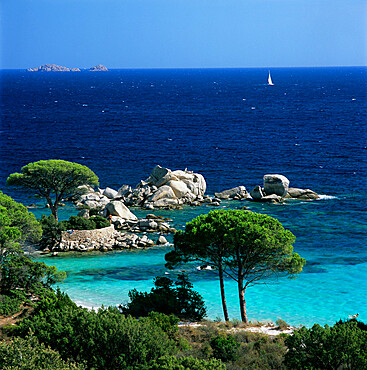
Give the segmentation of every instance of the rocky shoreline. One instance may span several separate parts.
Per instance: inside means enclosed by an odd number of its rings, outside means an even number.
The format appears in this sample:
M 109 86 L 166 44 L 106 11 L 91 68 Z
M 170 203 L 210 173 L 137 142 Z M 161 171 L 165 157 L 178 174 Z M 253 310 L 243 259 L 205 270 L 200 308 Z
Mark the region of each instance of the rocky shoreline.
M 78 216 L 88 218 L 91 213 L 101 215 L 110 221 L 112 227 L 98 230 L 79 230 L 63 232 L 61 243 L 53 248 L 51 252 L 60 251 L 87 251 L 94 250 L 107 251 L 115 249 L 128 249 L 145 248 L 157 245 L 166 245 L 167 241 L 164 235 L 177 232 L 171 225 L 172 220 L 149 213 L 145 218 L 139 219 L 128 207 L 139 207 L 146 210 L 165 209 L 180 209 L 184 206 L 199 206 L 206 205 L 214 207 L 220 206 L 222 200 L 242 200 L 269 203 L 279 203 L 290 199 L 305 200 L 314 200 L 320 198 L 318 194 L 309 189 L 289 188 L 290 181 L 284 176 L 277 174 L 266 174 L 263 178 L 263 186 L 257 186 L 249 193 L 243 185 L 217 193 L 211 196 L 205 194 L 207 186 L 204 177 L 200 174 L 187 170 L 172 170 L 156 165 L 147 180 L 141 180 L 135 189 L 128 185 L 123 185 L 117 190 L 108 187 L 96 190 L 89 186 L 80 186 L 72 197 L 68 199 L 73 201 L 76 207 L 80 209 Z M 159 235 L 158 239 L 154 241 L 147 237 L 146 233 L 155 233 Z M 144 234 L 142 237 L 136 234 Z

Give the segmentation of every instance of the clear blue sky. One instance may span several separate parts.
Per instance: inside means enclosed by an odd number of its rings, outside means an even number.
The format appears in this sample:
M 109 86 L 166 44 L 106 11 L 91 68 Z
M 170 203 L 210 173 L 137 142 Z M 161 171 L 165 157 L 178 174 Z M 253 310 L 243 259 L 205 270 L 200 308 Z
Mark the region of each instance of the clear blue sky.
M 367 0 L 0 0 L 1 44 L 0 69 L 33 67 L 48 63 L 53 63 L 69 67 L 88 68 L 97 64 L 103 64 L 110 68 L 175 68 L 327 66 L 367 66 Z

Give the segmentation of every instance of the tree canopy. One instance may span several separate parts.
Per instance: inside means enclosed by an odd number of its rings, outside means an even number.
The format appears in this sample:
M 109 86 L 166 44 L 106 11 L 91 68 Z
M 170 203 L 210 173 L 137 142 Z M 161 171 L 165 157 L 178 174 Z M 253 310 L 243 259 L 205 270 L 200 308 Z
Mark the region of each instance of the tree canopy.
M 87 185 L 98 186 L 98 177 L 87 167 L 77 163 L 60 160 L 41 160 L 41 161 L 30 163 L 21 168 L 21 173 L 14 173 L 9 176 L 7 180 L 7 185 L 15 186 L 35 190 L 38 195 L 45 197 L 53 215 L 57 221 L 57 212 L 60 201 L 65 197 L 72 195 L 76 188 L 81 185 Z
M 0 241 L 1 247 L 4 247 L 6 243 L 11 241 L 36 243 L 40 239 L 42 232 L 41 226 L 37 221 L 34 215 L 28 211 L 24 205 L 15 201 L 10 197 L 4 194 L 0 190 Z
M 8 294 L 13 290 L 20 288 L 29 291 L 34 291 L 41 287 L 50 288 L 51 285 L 64 279 L 66 276 L 64 272 L 58 272 L 55 266 L 48 266 L 40 262 L 35 262 L 25 255 L 19 244 L 19 242 L 39 240 L 42 232 L 41 226 L 36 220 L 34 215 L 28 212 L 26 207 L 0 192 L 0 292 Z
M 301 271 L 305 261 L 297 253 L 293 253 L 292 243 L 296 240 L 291 232 L 284 229 L 280 222 L 269 216 L 241 210 L 216 210 L 196 218 L 187 224 L 185 230 L 177 232 L 174 237 L 174 251 L 166 255 L 166 261 L 173 263 L 180 261 L 195 260 L 212 264 L 225 274 L 237 282 L 239 295 L 241 318 L 244 322 L 248 322 L 244 294 L 247 287 L 267 281 L 271 278 L 282 276 L 292 277 Z

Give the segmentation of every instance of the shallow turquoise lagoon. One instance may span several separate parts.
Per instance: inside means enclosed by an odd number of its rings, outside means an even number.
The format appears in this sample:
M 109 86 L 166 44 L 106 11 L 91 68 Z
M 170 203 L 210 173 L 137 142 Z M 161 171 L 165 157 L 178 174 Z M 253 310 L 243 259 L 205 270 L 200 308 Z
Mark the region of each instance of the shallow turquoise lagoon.
M 269 205 L 239 202 L 223 204 L 232 208 L 247 206 L 254 211 L 268 214 L 277 218 L 298 237 L 293 249 L 307 260 L 304 270 L 296 279 L 283 278 L 279 280 L 248 288 L 246 292 L 247 307 L 249 319 L 253 321 L 276 321 L 279 317 L 292 325 L 333 324 L 340 319 L 345 319 L 350 315 L 359 313 L 362 321 L 367 319 L 366 293 L 367 289 L 367 254 L 364 247 L 365 224 L 359 220 L 360 210 L 341 211 L 340 206 L 342 202 L 348 202 L 347 198 L 341 199 L 325 196 L 323 200 L 311 202 L 291 202 L 275 205 Z M 170 271 L 164 267 L 164 256 L 171 247 L 155 247 L 147 250 L 119 251 L 109 253 L 67 254 L 56 257 L 38 257 L 45 262 L 67 272 L 67 280 L 60 286 L 76 303 L 89 307 L 94 307 L 123 304 L 127 302 L 129 290 L 135 288 L 141 291 L 149 291 L 153 285 L 153 277 L 166 275 L 174 278 L 180 270 Z M 203 297 L 207 306 L 208 319 L 223 318 L 217 277 L 214 271 L 197 271 L 196 265 L 184 267 L 195 287 Z M 179 229 L 198 214 L 208 212 L 211 208 L 205 207 L 187 208 L 181 211 L 161 211 L 156 213 L 173 219 L 173 225 Z M 225 283 L 230 318 L 240 318 L 236 281 L 228 279 Z M 147 212 L 134 210 L 140 218 Z M 150 235 L 154 239 L 158 235 Z

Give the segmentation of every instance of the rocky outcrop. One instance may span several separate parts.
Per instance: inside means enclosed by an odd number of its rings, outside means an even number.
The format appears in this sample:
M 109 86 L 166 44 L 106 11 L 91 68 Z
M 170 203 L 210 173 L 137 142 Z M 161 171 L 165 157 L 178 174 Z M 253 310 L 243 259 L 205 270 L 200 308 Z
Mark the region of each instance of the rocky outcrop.
M 47 64 L 37 67 L 27 69 L 28 72 L 80 72 L 80 69 L 78 68 L 69 68 L 61 66 L 54 64 Z
M 134 190 L 129 185 L 123 185 L 118 191 L 118 196 L 123 200 L 126 205 L 143 207 L 147 209 L 162 208 L 176 208 L 184 204 L 194 205 L 204 201 L 204 194 L 206 190 L 206 183 L 204 177 L 200 174 L 185 170 L 178 170 L 174 171 L 157 165 L 152 171 L 151 175 L 145 181 L 141 180 Z
M 263 188 L 262 190 L 261 186 L 256 186 L 255 188 L 251 190 L 250 194 L 253 200 L 256 201 L 261 201 L 261 200 L 265 195 L 263 193 Z
M 289 180 L 285 176 L 277 174 L 268 174 L 263 176 L 263 187 L 257 185 L 250 193 L 253 201 L 273 203 L 277 203 L 283 200 L 288 191 L 289 184 Z
M 134 221 L 138 219 L 125 205 L 122 201 L 117 200 L 109 202 L 106 206 L 103 212 L 103 216 L 107 218 L 109 216 L 116 216 L 122 219 L 127 220 L 132 220 Z
M 263 179 L 264 193 L 267 195 L 275 194 L 281 197 L 283 197 L 287 194 L 289 186 L 289 181 L 285 176 L 276 174 L 266 174 L 268 175 L 264 175 Z
M 320 199 L 320 196 L 316 193 L 313 191 L 309 189 L 289 188 L 288 191 L 287 196 L 286 194 L 285 198 L 289 198 L 301 200 L 313 200 Z
M 49 252 L 62 251 L 64 252 L 69 251 L 78 251 L 83 252 L 95 250 L 106 251 L 117 249 L 135 249 L 151 247 L 155 245 L 154 241 L 150 239 L 145 235 L 139 236 L 135 234 L 123 233 L 115 230 L 113 225 L 107 228 L 92 230 L 78 230 L 62 232 L 62 240 L 60 244 L 55 247 Z
M 89 71 L 94 71 L 92 72 L 99 71 L 108 71 L 108 69 L 104 66 L 100 64 L 90 68 Z
M 289 188 L 289 180 L 285 176 L 276 174 L 269 174 L 263 176 L 263 187 L 257 185 L 250 193 L 253 201 L 266 202 L 277 203 L 289 198 L 303 200 L 313 200 L 321 198 L 317 193 L 309 189 Z
M 157 232 L 162 234 L 175 233 L 176 229 L 171 226 L 170 223 L 172 220 L 161 216 L 157 216 L 153 214 L 148 214 L 146 217 L 139 220 L 127 220 L 116 217 L 112 217 L 111 220 L 117 230 L 138 233 L 144 232 L 151 233 L 157 233 Z
M 236 200 L 247 199 L 249 196 L 249 194 L 244 186 L 239 186 L 234 188 L 226 190 L 225 190 L 219 193 L 215 193 L 215 197 L 219 198 L 220 199 L 229 200 L 231 199 Z

